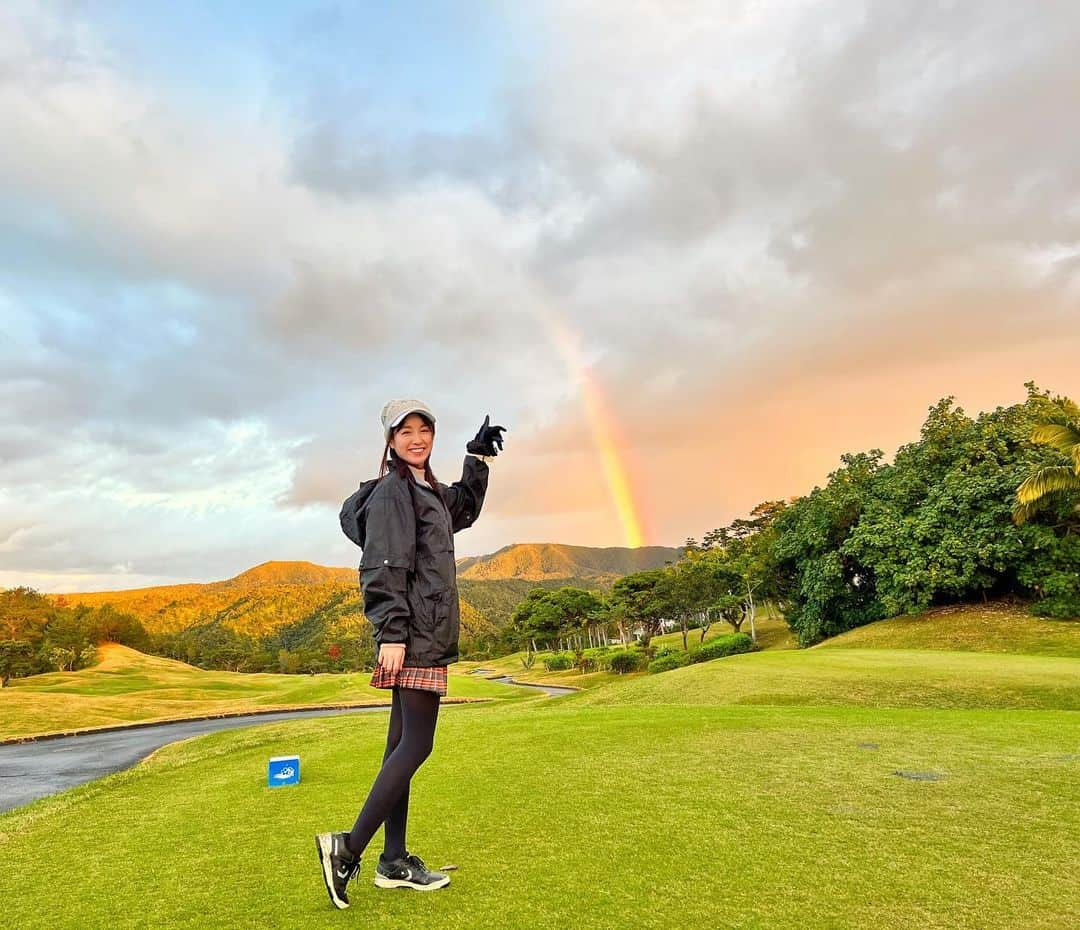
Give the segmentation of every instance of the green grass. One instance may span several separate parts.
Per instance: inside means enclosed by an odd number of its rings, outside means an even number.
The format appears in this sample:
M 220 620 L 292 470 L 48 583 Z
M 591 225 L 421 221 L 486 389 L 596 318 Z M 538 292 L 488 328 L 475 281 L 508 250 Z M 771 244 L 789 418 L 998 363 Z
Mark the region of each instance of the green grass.
M 576 703 L 602 705 L 698 704 L 849 705 L 877 707 L 1008 708 L 1080 710 L 1080 660 L 1074 658 L 933 651 L 868 649 L 816 650 L 764 652 L 734 656 L 656 674 L 636 673 L 606 687 L 564 699 Z
M 913 617 L 902 616 L 866 625 L 829 639 L 818 645 L 815 649 L 846 648 L 929 649 L 994 652 L 1080 657 L 1080 619 L 1050 619 L 1033 617 L 1021 608 L 1004 604 L 993 603 L 983 606 L 959 605 L 932 609 Z
M 450 887 L 435 894 L 389 892 L 370 885 L 381 832 L 369 847 L 349 912 L 332 911 L 321 882 L 311 837 L 317 831 L 349 828 L 381 763 L 387 717 L 377 714 L 266 724 L 173 744 L 132 769 L 0 816 L 0 893 L 7 925 L 22 928 L 215 928 L 325 925 L 472 928 L 722 928 L 824 930 L 1062 930 L 1080 925 L 1080 662 L 1067 636 L 1055 655 L 1032 654 L 1047 643 L 1000 652 L 965 649 L 857 648 L 772 649 L 651 675 L 622 676 L 558 700 L 529 695 L 515 701 L 448 706 L 441 710 L 435 750 L 412 781 L 408 847 L 433 867 L 455 863 Z M 265 788 L 266 759 L 286 752 L 301 754 L 302 784 L 295 788 Z M 962 632 L 973 618 L 952 618 Z
M 202 670 L 173 660 L 143 654 L 118 644 L 108 644 L 100 649 L 100 664 L 77 672 L 47 674 L 12 680 L 0 692 L 0 739 L 117 724 L 254 710 L 343 703 L 387 703 L 390 692 L 369 687 L 371 673 L 306 675 L 246 674 Z M 447 698 L 521 700 L 521 690 L 450 671 Z
M 383 715 L 273 724 L 173 744 L 137 768 L 0 817 L 0 887 L 8 927 L 211 928 L 336 925 L 394 927 L 663 928 L 708 927 L 783 928 L 1066 928 L 1077 915 L 1080 834 L 1078 717 L 1063 712 L 683 705 L 588 707 L 538 699 L 523 705 L 447 707 L 441 716 L 435 752 L 412 781 L 409 846 L 434 867 L 454 862 L 451 887 L 436 894 L 390 893 L 371 886 L 377 833 L 345 914 L 332 912 L 317 869 L 311 834 L 350 826 L 381 759 L 386 726 Z M 265 789 L 266 758 L 299 751 L 303 782 L 298 788 Z M 913 781 L 891 774 L 896 770 L 943 774 L 940 781 Z

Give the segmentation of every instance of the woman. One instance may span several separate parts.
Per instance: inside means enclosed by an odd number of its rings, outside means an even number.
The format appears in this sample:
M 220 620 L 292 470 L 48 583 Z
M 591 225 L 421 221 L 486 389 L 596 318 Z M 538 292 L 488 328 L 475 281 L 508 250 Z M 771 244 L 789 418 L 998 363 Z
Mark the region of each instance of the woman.
M 429 462 L 435 435 L 435 417 L 429 407 L 413 398 L 388 401 L 381 413 L 385 444 L 378 477 L 366 482 L 344 502 L 340 516 L 342 529 L 363 551 L 359 569 L 365 615 L 372 625 L 379 655 L 371 686 L 392 689 L 392 706 L 382 766 L 351 831 L 316 835 L 324 880 L 332 903 L 339 908 L 349 907 L 345 884 L 359 873 L 361 855 L 380 825 L 385 824 L 383 851 L 376 866 L 374 883 L 380 887 L 434 890 L 449 885 L 449 876 L 427 869 L 421 858 L 406 851 L 405 834 L 411 777 L 431 752 L 441 696 L 446 694 L 447 666 L 458 660 L 459 613 L 453 533 L 472 525 L 481 510 L 487 487 L 490 461 L 503 448 L 502 426 L 490 426 L 490 415 L 467 446 L 462 479 L 447 487 L 436 480 Z

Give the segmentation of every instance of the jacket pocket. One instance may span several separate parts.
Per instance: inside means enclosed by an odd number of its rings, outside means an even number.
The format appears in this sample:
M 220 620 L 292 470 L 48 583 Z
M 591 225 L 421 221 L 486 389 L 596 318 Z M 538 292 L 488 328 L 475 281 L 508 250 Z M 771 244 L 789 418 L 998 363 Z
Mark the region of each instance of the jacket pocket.
M 452 650 L 453 645 L 457 637 L 457 632 L 454 628 L 451 606 L 451 598 L 457 597 L 456 590 L 448 589 L 439 593 L 435 602 L 433 639 L 436 652 L 440 658 Z
M 433 582 L 439 591 L 446 591 L 452 589 L 456 586 L 456 568 L 453 549 L 445 549 L 432 552 L 433 572 Z

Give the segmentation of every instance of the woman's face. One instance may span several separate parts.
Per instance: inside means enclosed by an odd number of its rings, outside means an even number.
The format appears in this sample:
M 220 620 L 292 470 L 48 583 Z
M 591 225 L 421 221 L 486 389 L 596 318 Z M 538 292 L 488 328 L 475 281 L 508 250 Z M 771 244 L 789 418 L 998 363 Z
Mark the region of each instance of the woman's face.
M 415 467 L 422 468 L 430 455 L 434 439 L 434 431 L 419 414 L 411 413 L 394 432 L 391 439 L 392 447 L 396 455 Z

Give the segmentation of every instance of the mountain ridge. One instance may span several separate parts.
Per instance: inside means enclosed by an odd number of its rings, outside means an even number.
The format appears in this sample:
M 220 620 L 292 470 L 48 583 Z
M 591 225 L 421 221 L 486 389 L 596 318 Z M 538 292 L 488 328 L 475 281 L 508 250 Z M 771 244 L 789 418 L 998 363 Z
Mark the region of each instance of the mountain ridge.
M 108 603 L 118 610 L 134 614 L 149 631 L 171 633 L 211 625 L 223 625 L 242 635 L 261 636 L 303 623 L 329 623 L 353 629 L 362 616 L 362 600 L 356 568 L 328 566 L 301 560 L 267 560 L 226 579 L 204 583 L 185 583 L 110 591 L 45 595 L 57 604 L 98 606 Z M 665 561 L 677 559 L 683 550 L 672 547 L 589 547 L 550 543 L 512 543 L 488 555 L 457 559 L 463 636 L 487 634 L 508 620 L 511 612 L 532 586 L 569 586 L 608 589 L 620 576 L 645 569 L 662 567 Z

